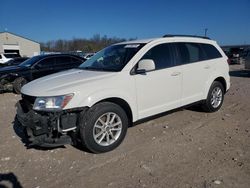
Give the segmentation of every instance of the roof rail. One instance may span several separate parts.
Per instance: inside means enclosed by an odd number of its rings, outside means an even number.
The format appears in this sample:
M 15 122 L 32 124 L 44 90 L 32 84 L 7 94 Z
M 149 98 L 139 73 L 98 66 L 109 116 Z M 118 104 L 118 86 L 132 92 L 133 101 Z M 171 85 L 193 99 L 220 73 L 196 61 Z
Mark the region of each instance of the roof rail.
M 177 35 L 167 34 L 163 36 L 164 38 L 171 37 L 191 37 L 198 38 L 209 39 L 211 38 L 203 36 L 191 35 L 178 35 L 180 34 Z

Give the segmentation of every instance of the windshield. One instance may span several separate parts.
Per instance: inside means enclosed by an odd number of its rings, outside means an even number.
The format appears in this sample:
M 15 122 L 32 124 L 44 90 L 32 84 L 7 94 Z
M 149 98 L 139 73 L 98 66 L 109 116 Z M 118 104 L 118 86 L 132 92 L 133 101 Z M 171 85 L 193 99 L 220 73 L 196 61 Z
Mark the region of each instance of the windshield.
M 102 50 L 97 53 L 91 58 L 83 63 L 79 68 L 81 69 L 85 69 L 101 71 L 121 71 L 123 68 L 128 62 L 144 45 L 145 44 L 119 44 L 121 45 L 116 45 L 110 46 Z
M 30 67 L 31 66 L 38 61 L 41 57 L 39 56 L 35 56 L 31 58 L 26 60 L 20 64 L 18 65 L 21 66 Z

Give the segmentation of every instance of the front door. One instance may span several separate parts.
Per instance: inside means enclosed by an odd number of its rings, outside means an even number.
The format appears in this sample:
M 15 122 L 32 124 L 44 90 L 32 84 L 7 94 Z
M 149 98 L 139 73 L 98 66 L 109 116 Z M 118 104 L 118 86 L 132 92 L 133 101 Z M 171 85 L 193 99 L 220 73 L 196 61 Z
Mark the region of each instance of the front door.
M 154 71 L 148 72 L 144 74 L 137 74 L 134 76 L 136 85 L 138 110 L 140 119 L 166 111 L 180 106 L 181 88 L 182 74 L 180 68 L 174 64 L 173 57 L 173 52 L 171 44 L 160 44 L 150 49 L 141 59 L 150 59 L 154 60 L 156 68 Z
M 55 73 L 55 57 L 48 57 L 44 59 L 43 59 L 37 63 L 33 66 L 31 71 L 32 73 L 32 78 L 33 80 L 50 74 Z

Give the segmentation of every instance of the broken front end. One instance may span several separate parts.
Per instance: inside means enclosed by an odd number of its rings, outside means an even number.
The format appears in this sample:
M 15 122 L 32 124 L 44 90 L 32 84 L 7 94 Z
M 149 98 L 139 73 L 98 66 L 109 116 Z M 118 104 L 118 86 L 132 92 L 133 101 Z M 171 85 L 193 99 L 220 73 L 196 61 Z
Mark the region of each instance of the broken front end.
M 24 128 L 27 134 L 26 135 L 28 139 L 28 145 L 30 146 L 35 145 L 45 147 L 54 147 L 63 145 L 68 144 L 72 144 L 76 143 L 78 136 L 79 130 L 79 126 L 81 123 L 83 115 L 87 108 L 79 108 L 67 110 L 63 110 L 59 109 L 55 110 L 44 110 L 37 109 L 39 110 L 34 109 L 34 104 L 37 103 L 37 99 L 36 97 L 26 95 L 22 95 L 22 99 L 17 104 L 17 118 L 20 123 Z M 43 100 L 42 98 L 39 102 L 42 104 Z

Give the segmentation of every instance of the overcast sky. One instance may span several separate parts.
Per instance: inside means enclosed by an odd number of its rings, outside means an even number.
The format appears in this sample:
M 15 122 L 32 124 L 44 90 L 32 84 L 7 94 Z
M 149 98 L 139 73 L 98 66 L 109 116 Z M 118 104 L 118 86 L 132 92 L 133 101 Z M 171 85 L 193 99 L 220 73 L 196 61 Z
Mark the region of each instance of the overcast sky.
M 159 37 L 165 34 L 181 34 L 204 35 L 205 28 L 208 28 L 207 35 L 222 45 L 231 44 L 250 44 L 250 0 L 172 0 L 174 1 L 163 0 L 74 0 L 1 0 L 0 17 L 0 31 L 6 30 L 13 33 L 18 34 L 37 41 L 44 42 L 50 40 L 80 38 L 90 38 L 95 34 L 106 35 L 109 37 L 132 38 L 146 38 Z

